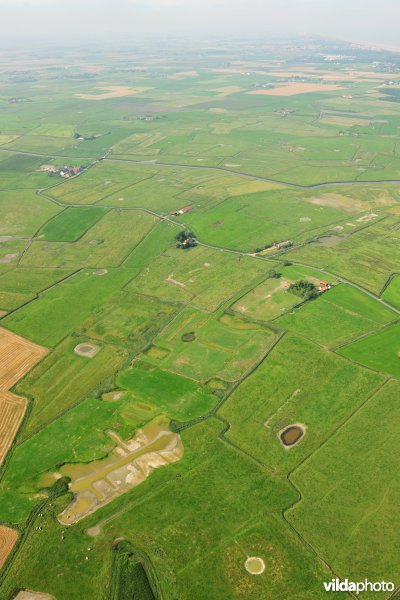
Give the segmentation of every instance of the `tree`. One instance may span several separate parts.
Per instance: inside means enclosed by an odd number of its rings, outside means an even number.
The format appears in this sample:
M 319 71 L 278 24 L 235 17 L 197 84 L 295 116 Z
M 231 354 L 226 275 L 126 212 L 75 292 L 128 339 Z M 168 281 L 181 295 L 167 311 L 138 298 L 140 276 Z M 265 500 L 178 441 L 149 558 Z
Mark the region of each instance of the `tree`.
M 299 297 L 303 298 L 305 301 L 309 300 L 318 296 L 318 291 L 316 287 L 312 282 L 305 280 L 299 280 L 291 285 L 288 289 L 288 291 Z

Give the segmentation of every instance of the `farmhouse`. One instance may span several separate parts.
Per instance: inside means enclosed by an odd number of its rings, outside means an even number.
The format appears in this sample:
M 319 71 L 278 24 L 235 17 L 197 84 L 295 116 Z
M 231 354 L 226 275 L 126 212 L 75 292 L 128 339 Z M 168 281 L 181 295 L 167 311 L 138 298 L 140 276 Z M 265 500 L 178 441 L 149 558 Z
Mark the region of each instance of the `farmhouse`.
M 60 176 L 64 178 L 69 178 L 79 174 L 79 173 L 83 171 L 83 168 L 79 166 L 64 166 L 59 172 Z
M 286 241 L 278 243 L 275 243 L 273 247 L 276 249 L 281 249 L 288 248 L 292 246 L 293 246 L 293 242 L 289 240 Z
M 182 208 L 178 210 L 171 213 L 173 217 L 174 216 L 179 216 L 185 214 L 189 212 L 193 209 L 193 205 L 189 205 L 187 206 Z
M 324 292 L 328 290 L 332 287 L 330 283 L 325 281 L 320 281 L 319 284 L 319 290 L 320 292 Z

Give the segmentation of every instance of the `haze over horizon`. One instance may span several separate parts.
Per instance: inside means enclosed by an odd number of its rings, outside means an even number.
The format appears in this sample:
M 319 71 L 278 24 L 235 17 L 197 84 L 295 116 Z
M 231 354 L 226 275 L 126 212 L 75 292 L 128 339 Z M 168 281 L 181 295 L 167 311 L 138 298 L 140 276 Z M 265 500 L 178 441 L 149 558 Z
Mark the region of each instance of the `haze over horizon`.
M 60 41 L 82 38 L 92 41 L 107 35 L 110 42 L 133 35 L 137 37 L 201 36 L 238 36 L 282 34 L 291 35 L 314 34 L 347 41 L 400 49 L 396 24 L 400 21 L 400 3 L 396 0 L 383 0 L 378 4 L 372 0 L 288 0 L 284 4 L 278 0 L 174 0 L 113 0 L 112 7 L 108 0 L 70 0 L 68 6 L 49 0 L 0 0 L 0 37 L 6 42 L 19 43 L 23 40 L 50 40 L 56 38 Z

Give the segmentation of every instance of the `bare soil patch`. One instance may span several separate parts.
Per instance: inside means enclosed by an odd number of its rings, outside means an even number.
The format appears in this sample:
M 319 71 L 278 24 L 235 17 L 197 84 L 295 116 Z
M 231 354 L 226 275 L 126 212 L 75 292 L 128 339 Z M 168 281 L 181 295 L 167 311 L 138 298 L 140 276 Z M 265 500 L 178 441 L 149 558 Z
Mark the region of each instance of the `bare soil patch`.
M 13 253 L 15 254 L 8 253 L 10 254 L 6 254 L 0 258 L 0 264 L 8 264 L 20 256 L 19 255 L 18 253 Z
M 108 270 L 104 268 L 102 269 L 96 269 L 98 270 L 94 271 L 94 274 L 100 276 L 104 275 L 108 273 Z
M 262 558 L 258 557 L 248 557 L 245 562 L 245 567 L 248 573 L 252 574 L 253 575 L 261 575 L 265 570 L 265 564 Z
M 99 352 L 100 348 L 100 347 L 94 344 L 86 342 L 77 345 L 74 349 L 74 351 L 77 355 L 88 358 L 92 358 Z
M 87 529 L 86 533 L 91 537 L 95 537 L 99 535 L 101 533 L 101 529 L 99 525 L 97 525 Z
M 36 592 L 28 590 L 22 590 L 15 596 L 14 600 L 55 600 L 54 597 L 48 594 L 39 592 Z
M 339 194 L 327 193 L 322 196 L 311 199 L 307 201 L 315 205 L 325 207 L 335 208 L 343 210 L 349 213 L 356 213 L 366 209 L 368 206 L 364 201 L 353 198 L 346 197 Z
M 370 213 L 372 214 L 365 215 L 357 219 L 357 222 L 365 223 L 370 221 L 377 217 L 378 215 L 374 213 Z
M 198 72 L 194 70 L 190 70 L 192 71 L 185 71 L 177 72 L 173 74 L 168 76 L 169 79 L 178 80 L 184 79 L 188 77 L 194 77 L 198 75 Z
M 271 89 L 264 89 L 251 91 L 246 93 L 253 95 L 266 95 L 289 96 L 300 94 L 316 92 L 333 91 L 343 89 L 341 86 L 330 84 L 306 83 L 302 83 L 290 83 Z
M 186 285 L 185 284 L 174 279 L 173 278 L 173 273 L 171 273 L 166 280 L 167 283 L 175 285 L 182 288 L 182 289 L 186 289 Z
M 106 393 L 102 395 L 102 400 L 110 402 L 117 401 L 121 399 L 127 395 L 127 391 L 125 390 L 114 390 L 114 391 Z
M 18 534 L 17 531 L 9 527 L 4 526 L 0 526 L 0 569 L 2 568 L 11 552 L 18 538 Z
M 94 89 L 97 90 L 102 90 L 106 92 L 99 94 L 94 93 L 90 94 L 76 94 L 76 96 L 82 99 L 89 100 L 102 100 L 127 96 L 135 94 L 139 92 L 136 89 L 124 86 L 102 86 Z
M 147 353 L 151 358 L 161 359 L 166 357 L 170 352 L 169 350 L 156 346 L 151 346 Z

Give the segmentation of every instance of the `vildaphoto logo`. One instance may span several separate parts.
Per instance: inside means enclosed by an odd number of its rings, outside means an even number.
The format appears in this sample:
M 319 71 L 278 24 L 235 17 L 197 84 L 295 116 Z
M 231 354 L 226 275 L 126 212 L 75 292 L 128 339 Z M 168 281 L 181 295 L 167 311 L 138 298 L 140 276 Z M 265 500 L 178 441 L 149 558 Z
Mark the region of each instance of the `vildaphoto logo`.
M 391 592 L 396 588 L 393 582 L 380 581 L 381 582 L 371 582 L 367 579 L 359 582 L 349 581 L 347 578 L 343 580 L 336 578 L 328 582 L 323 583 L 326 592 L 354 592 L 358 594 L 365 591 L 370 591 L 377 592 L 386 591 Z

